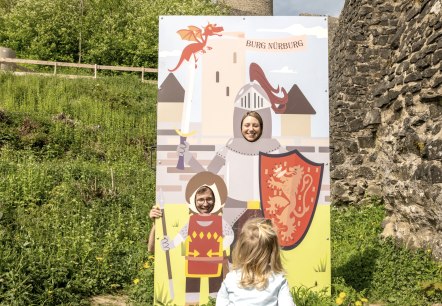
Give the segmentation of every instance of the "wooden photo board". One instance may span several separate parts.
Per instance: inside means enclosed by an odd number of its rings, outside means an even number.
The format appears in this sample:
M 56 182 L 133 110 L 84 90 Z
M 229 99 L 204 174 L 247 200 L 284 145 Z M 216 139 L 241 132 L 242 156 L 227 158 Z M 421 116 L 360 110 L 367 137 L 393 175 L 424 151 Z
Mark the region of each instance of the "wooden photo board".
M 155 304 L 191 305 L 207 303 L 209 296 L 215 297 L 221 281 L 229 268 L 230 252 L 245 220 L 255 216 L 263 216 L 272 220 L 277 228 L 287 278 L 291 287 L 302 285 L 319 289 L 330 288 L 330 199 L 328 67 L 328 33 L 326 17 L 162 16 L 160 20 L 158 95 L 157 177 L 156 181 L 157 203 L 164 211 L 163 219 L 156 222 L 155 261 Z M 242 135 L 242 120 L 247 112 L 257 113 L 261 119 L 261 132 L 257 140 L 251 141 Z M 196 204 L 201 186 L 209 187 L 213 194 L 212 209 L 209 214 L 201 213 Z

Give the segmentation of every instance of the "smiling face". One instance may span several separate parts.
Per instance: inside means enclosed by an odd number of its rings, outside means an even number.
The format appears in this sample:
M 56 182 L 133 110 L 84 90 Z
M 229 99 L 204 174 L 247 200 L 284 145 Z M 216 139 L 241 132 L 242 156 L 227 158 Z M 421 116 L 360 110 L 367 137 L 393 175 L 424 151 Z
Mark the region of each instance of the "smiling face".
M 203 186 L 197 192 L 195 196 L 195 205 L 199 213 L 204 215 L 205 214 L 210 214 L 214 208 L 215 200 L 213 192 L 209 187 Z
M 242 134 L 245 139 L 250 142 L 254 142 L 254 141 L 258 140 L 262 133 L 262 127 L 260 121 L 256 118 L 252 116 L 248 115 L 242 120 L 241 129 Z

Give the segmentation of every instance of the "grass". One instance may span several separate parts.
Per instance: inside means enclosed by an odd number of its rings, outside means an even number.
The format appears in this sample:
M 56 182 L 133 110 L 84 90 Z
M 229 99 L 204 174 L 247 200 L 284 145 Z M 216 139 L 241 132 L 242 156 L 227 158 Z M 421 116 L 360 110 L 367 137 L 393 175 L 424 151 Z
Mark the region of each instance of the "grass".
M 347 299 L 360 300 L 361 297 L 367 298 L 370 302 L 391 305 L 429 305 L 442 301 L 442 290 L 436 289 L 438 283 L 442 282 L 442 265 L 432 260 L 430 250 L 409 250 L 389 239 L 383 240 L 378 237 L 382 230 L 380 225 L 384 217 L 383 205 L 374 199 L 372 204 L 364 207 L 352 206 L 332 209 L 332 293 L 335 299 L 342 292 L 346 293 Z M 425 286 L 427 283 L 432 284 L 429 291 Z
M 156 86 L 142 84 L 136 77 L 106 78 L 95 80 L 71 80 L 48 77 L 18 77 L 8 74 L 0 74 L 0 262 L 0 300 L 2 305 L 73 305 L 88 304 L 86 297 L 103 292 L 113 292 L 134 286 L 133 281 L 147 260 L 146 239 L 151 224 L 147 215 L 154 198 L 155 173 L 150 167 L 150 146 L 155 143 Z
M 0 305 L 88 305 L 89 297 L 96 294 L 127 294 L 134 305 L 151 305 L 153 297 L 153 256 L 147 253 L 146 241 L 151 225 L 148 212 L 154 200 L 155 173 L 150 164 L 152 157 L 150 147 L 156 143 L 156 87 L 143 83 L 136 77 L 116 77 L 93 80 L 27 76 L 19 77 L 8 74 L 0 75 Z M 293 288 L 292 293 L 298 305 L 353 305 L 358 301 L 362 304 L 366 301 L 387 305 L 428 305 L 442 301 L 442 265 L 431 260 L 431 253 L 426 250 L 407 250 L 391 241 L 379 239 L 384 212 L 383 205 L 374 199 L 371 204 L 364 206 L 332 207 L 332 296 L 303 287 Z M 316 268 L 322 271 L 326 258 Z M 212 299 L 207 305 L 215 305 Z

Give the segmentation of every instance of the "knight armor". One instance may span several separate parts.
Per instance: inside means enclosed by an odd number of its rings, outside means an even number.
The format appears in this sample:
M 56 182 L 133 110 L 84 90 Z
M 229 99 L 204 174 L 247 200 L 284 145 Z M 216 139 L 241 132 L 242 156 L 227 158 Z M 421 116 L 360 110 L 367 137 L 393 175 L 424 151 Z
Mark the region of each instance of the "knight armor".
M 270 153 L 281 153 L 281 146 L 278 140 L 272 138 L 272 115 L 271 104 L 267 94 L 257 82 L 251 82 L 242 87 L 235 98 L 233 120 L 233 125 L 234 137 L 227 142 L 226 146 L 217 152 L 217 156 L 208 167 L 209 171 L 216 172 L 220 158 L 222 159 L 226 168 L 226 175 L 225 180 L 229 190 L 228 197 L 224 211 L 224 217 L 232 226 L 247 209 L 259 209 L 259 199 L 260 195 L 259 184 L 259 152 Z M 263 121 L 263 127 L 261 137 L 254 142 L 247 141 L 243 136 L 241 130 L 241 122 L 243 115 L 248 111 L 256 111 L 261 117 Z
M 190 216 L 188 227 L 188 235 L 186 239 L 186 277 L 214 277 L 221 276 L 223 256 L 223 236 L 222 217 L 218 215 L 204 215 L 196 214 Z

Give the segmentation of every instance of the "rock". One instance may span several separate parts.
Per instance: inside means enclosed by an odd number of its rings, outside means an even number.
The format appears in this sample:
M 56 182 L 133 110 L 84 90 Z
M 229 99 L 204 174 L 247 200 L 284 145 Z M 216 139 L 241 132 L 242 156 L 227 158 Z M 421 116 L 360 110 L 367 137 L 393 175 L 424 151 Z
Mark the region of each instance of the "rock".
M 337 166 L 334 171 L 331 171 L 330 176 L 332 179 L 336 180 L 340 180 L 346 178 L 347 176 L 348 171 L 345 168 L 341 167 Z
M 382 239 L 383 238 L 394 237 L 396 233 L 395 228 L 395 224 L 393 222 L 389 222 L 384 225 L 384 228 L 381 234 Z
M 437 102 L 442 99 L 442 95 L 437 93 L 437 92 L 428 90 L 430 91 L 423 92 L 421 95 L 421 99 L 420 99 L 422 103 L 430 103 Z
M 370 125 L 374 125 L 381 124 L 381 111 L 379 108 L 375 108 L 367 112 L 367 113 L 363 121 L 364 128 L 365 127 Z
M 442 161 L 442 139 L 437 139 L 427 143 L 427 144 L 425 148 L 428 153 L 427 154 L 429 160 L 437 160 Z
M 365 192 L 365 195 L 370 196 L 374 196 L 378 198 L 381 198 L 383 194 L 382 192 L 382 188 L 378 186 L 373 183 L 372 183 L 370 184 L 369 184 Z

